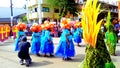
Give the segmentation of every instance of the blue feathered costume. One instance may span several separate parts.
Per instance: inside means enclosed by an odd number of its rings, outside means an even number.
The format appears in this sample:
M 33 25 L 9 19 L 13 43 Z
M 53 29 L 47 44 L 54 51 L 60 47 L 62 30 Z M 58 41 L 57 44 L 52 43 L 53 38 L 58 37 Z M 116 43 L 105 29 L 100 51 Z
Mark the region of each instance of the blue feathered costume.
M 81 44 L 82 40 L 82 29 L 81 28 L 77 28 L 75 32 L 74 33 L 73 38 L 74 36 L 74 42 L 75 42 L 79 45 L 80 42 Z
M 31 53 L 38 55 L 39 53 L 41 44 L 40 39 L 41 39 L 40 32 L 33 32 L 32 36 L 32 40 Z
M 54 46 L 52 37 L 50 35 L 50 31 L 49 30 L 45 30 L 45 34 L 42 38 L 41 43 L 41 48 L 40 48 L 42 55 L 43 53 L 45 57 L 47 55 L 45 54 L 50 54 L 50 56 L 52 56 L 54 52 Z
M 15 45 L 15 49 L 13 50 L 18 51 L 19 49 L 18 43 L 21 41 L 22 36 L 26 36 L 25 32 L 21 30 L 19 31 L 18 32 L 18 37 L 16 39 Z
M 55 54 L 56 56 L 60 56 L 61 57 L 65 60 L 66 60 L 71 57 L 74 57 L 75 56 L 75 52 L 74 45 L 72 39 L 72 35 L 71 35 L 69 30 L 68 29 L 64 29 L 62 34 L 60 38 L 59 47 L 58 45 L 57 50 Z

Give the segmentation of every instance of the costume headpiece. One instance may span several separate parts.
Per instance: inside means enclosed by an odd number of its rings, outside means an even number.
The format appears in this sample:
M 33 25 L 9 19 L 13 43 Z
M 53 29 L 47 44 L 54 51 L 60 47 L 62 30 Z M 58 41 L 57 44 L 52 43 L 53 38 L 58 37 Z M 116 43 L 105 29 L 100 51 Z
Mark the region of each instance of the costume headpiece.
M 114 27 L 111 22 L 110 19 L 111 21 L 111 15 L 110 10 L 108 13 L 106 26 L 107 30 L 110 31 L 112 29 L 114 29 Z M 111 27 L 112 27 L 112 28 L 111 29 Z
M 33 32 L 40 32 L 42 30 L 41 25 L 40 25 L 36 23 L 35 23 L 31 26 L 30 30 Z
M 70 19 L 63 18 L 61 21 L 60 25 L 62 29 L 63 28 L 64 29 L 65 28 L 69 29 L 73 24 L 71 23 Z
M 88 0 L 90 1 L 87 1 L 85 6 L 82 11 L 83 15 L 82 13 L 82 19 L 81 23 L 82 21 L 83 34 L 83 38 L 85 42 L 94 48 L 96 48 L 96 45 L 97 37 L 102 21 L 101 19 L 98 23 L 97 20 L 97 18 L 99 14 L 100 8 L 100 4 L 97 4 L 98 0 L 93 0 L 95 1 L 91 0 Z
M 82 27 L 82 23 L 78 21 L 77 20 L 74 24 L 74 28 Z
M 45 21 L 44 24 L 45 30 L 50 30 L 54 28 L 54 24 L 48 21 Z
M 17 29 L 20 30 L 26 30 L 26 24 L 21 22 L 17 24 Z

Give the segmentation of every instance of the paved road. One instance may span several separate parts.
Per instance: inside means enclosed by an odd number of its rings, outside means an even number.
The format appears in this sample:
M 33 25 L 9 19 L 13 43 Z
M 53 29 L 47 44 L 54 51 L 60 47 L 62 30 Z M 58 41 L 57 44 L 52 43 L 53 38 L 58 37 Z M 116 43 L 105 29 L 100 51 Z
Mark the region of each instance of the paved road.
M 84 49 L 85 51 L 85 43 L 83 42 L 81 43 L 82 47 L 79 47 L 75 46 L 76 52 L 76 56 L 72 58 L 74 59 L 71 61 L 63 61 L 61 58 L 57 57 L 52 58 L 38 57 L 34 55 L 31 54 L 31 57 L 33 61 L 33 64 L 28 68 L 78 68 L 78 65 L 81 64 L 79 63 L 83 61 L 85 54 Z M 17 52 L 14 52 L 13 50 L 14 46 L 13 48 L 15 40 L 11 39 L 9 39 L 9 40 L 3 43 L 0 42 L 0 68 L 27 68 L 23 65 L 22 67 L 19 63 L 19 58 L 17 56 Z M 116 52 L 118 56 L 111 56 L 114 63 L 115 63 L 116 67 L 116 68 L 120 68 L 120 43 L 116 45 L 118 46 L 117 47 Z M 56 51 L 56 48 L 59 42 L 59 38 L 54 38 L 55 49 Z

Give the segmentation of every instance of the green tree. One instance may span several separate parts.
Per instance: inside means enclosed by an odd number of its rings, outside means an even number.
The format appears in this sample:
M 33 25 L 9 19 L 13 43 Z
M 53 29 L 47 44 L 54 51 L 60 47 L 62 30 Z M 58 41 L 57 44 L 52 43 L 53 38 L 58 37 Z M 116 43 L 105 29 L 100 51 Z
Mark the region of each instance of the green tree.
M 27 16 L 25 15 L 21 17 L 20 16 L 21 21 L 27 23 Z
M 76 1 L 72 0 L 54 0 L 50 1 L 52 0 L 47 0 L 47 1 L 51 6 L 55 7 L 56 6 L 60 8 L 60 17 L 62 17 L 66 15 L 68 11 L 69 12 L 70 12 L 71 15 L 72 13 L 74 17 L 76 14 L 77 11 L 78 13 L 78 7 L 77 9 L 78 4 L 74 2 Z

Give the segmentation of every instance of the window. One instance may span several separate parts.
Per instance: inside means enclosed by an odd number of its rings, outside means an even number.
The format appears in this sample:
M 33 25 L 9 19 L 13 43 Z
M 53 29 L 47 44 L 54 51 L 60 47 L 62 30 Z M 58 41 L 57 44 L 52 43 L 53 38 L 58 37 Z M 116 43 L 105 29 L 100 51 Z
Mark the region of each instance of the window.
M 49 12 L 49 8 L 47 7 L 43 7 L 42 10 L 44 12 Z
M 59 9 L 58 8 L 54 8 L 54 12 L 57 13 L 59 13 Z
M 35 12 L 37 12 L 37 8 L 35 8 Z

